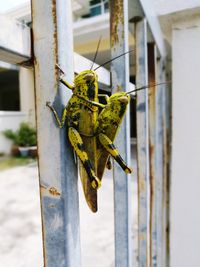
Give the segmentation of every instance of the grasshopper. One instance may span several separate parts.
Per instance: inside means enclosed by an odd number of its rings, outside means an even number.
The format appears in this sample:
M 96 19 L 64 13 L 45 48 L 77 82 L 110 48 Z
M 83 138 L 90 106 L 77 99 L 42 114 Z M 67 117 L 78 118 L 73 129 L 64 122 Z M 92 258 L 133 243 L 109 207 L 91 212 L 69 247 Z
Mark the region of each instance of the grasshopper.
M 93 125 L 96 123 L 98 108 L 92 105 L 85 100 L 98 102 L 98 86 L 97 82 L 98 78 L 97 74 L 91 70 L 87 70 L 80 73 L 75 77 L 74 81 L 74 85 L 70 85 L 67 81 L 63 79 L 63 74 L 60 78 L 60 81 L 67 87 L 72 90 L 73 93 L 69 101 L 65 107 L 62 113 L 62 118 L 60 119 L 56 111 L 53 107 L 49 101 L 45 104 L 50 108 L 54 115 L 59 128 L 63 128 L 67 118 L 67 129 L 69 141 L 73 148 L 81 163 L 82 167 L 80 167 L 80 176 L 83 177 L 82 180 L 83 187 L 87 202 L 91 209 L 94 211 L 97 209 L 96 204 L 97 203 L 96 196 L 96 190 L 100 187 L 101 183 L 99 178 L 96 175 L 97 160 L 95 156 L 96 154 L 96 138 L 94 135 L 94 129 Z
M 126 163 L 121 156 L 117 149 L 113 143 L 116 137 L 121 124 L 126 112 L 128 104 L 130 103 L 130 95 L 124 92 L 119 92 L 114 94 L 109 97 L 107 96 L 105 97 L 106 101 L 106 105 L 85 99 L 85 101 L 89 103 L 94 106 L 99 107 L 99 109 L 102 109 L 98 116 L 96 123 L 94 126 L 95 130 L 95 135 L 97 138 L 97 175 L 99 179 L 102 179 L 103 174 L 106 166 L 109 168 L 111 168 L 106 165 L 110 165 L 109 157 L 112 156 L 127 174 L 132 172 L 131 168 L 128 167 Z M 79 98 L 83 99 L 82 97 Z
M 71 85 L 61 77 L 60 80 L 65 86 L 72 90 L 73 94 L 63 111 L 61 120 L 56 111 L 49 101 L 46 105 L 50 108 L 54 115 L 57 123 L 60 128 L 64 127 L 66 119 L 68 119 L 68 134 L 69 140 L 84 168 L 80 167 L 79 169 L 82 183 L 87 203 L 93 212 L 97 212 L 97 197 L 96 190 L 100 187 L 103 174 L 109 155 L 112 155 L 114 158 L 127 173 L 131 173 L 130 168 L 126 166 L 126 164 L 115 147 L 112 141 L 113 141 L 119 128 L 126 110 L 126 107 L 130 100 L 130 97 L 125 97 L 124 93 L 119 93 L 107 98 L 106 96 L 107 102 L 106 106 L 98 102 L 98 95 L 97 74 L 91 70 L 86 70 L 77 75 L 74 81 L 74 86 Z M 88 127 L 85 127 L 86 121 L 90 121 Z M 102 109 L 98 117 L 98 109 Z M 98 141 L 95 140 L 97 136 Z
M 97 212 L 97 190 L 101 185 L 101 181 L 96 174 L 97 172 L 97 144 L 96 140 L 95 129 L 98 113 L 98 106 L 95 105 L 98 103 L 98 77 L 95 71 L 92 70 L 93 64 L 90 70 L 83 71 L 76 76 L 74 80 L 74 85 L 70 85 L 67 81 L 63 79 L 64 73 L 61 68 L 57 65 L 62 75 L 60 77 L 60 81 L 73 92 L 72 96 L 63 110 L 61 120 L 59 117 L 57 112 L 48 100 L 46 105 L 53 113 L 59 128 L 63 128 L 67 118 L 67 129 L 69 141 L 80 161 L 79 168 L 81 180 L 86 200 L 90 208 L 93 212 Z M 97 49 L 94 60 L 95 61 L 98 49 Z M 98 48 L 100 41 L 99 39 Z

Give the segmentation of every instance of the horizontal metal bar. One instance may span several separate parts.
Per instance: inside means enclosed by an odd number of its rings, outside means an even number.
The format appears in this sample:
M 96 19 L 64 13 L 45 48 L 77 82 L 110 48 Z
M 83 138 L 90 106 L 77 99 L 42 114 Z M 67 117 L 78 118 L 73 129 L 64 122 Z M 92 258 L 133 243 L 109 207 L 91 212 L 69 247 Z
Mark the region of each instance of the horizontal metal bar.
M 0 15 L 0 23 L 1 27 L 0 36 L 0 60 L 13 64 L 19 64 L 30 59 L 31 57 L 31 38 L 30 29 L 28 26 L 21 23 L 20 22 L 9 19 L 3 15 Z
M 93 62 L 90 60 L 84 57 L 79 54 L 74 52 L 74 61 L 75 73 L 80 73 L 80 72 L 91 68 Z M 99 79 L 99 81 L 102 85 L 110 87 L 110 72 L 106 69 L 102 67 L 100 68 L 99 68 L 97 72 Z M 94 69 L 100 65 L 94 63 L 93 69 Z
M 0 61 L 0 71 L 7 70 L 17 70 L 15 71 L 19 70 L 20 67 L 16 65 L 4 62 L 5 61 Z

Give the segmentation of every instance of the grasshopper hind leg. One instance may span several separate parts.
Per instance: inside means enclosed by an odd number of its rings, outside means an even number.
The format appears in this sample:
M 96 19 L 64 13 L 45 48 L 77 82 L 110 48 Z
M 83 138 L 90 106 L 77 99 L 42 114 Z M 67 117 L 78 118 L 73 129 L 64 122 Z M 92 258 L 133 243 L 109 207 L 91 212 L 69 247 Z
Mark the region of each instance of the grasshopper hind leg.
M 91 183 L 91 185 L 94 189 L 98 189 L 101 185 L 101 182 L 95 174 L 94 169 L 93 171 L 92 165 L 84 148 L 83 142 L 81 137 L 77 130 L 75 128 L 71 127 L 69 127 L 68 132 L 70 142 L 76 153 L 78 157 L 81 161 L 87 173 Z
M 117 149 L 113 143 L 105 134 L 101 133 L 100 133 L 98 137 L 100 142 L 106 150 L 117 162 L 121 167 L 127 174 L 132 172 L 131 168 L 128 167 L 126 163 L 120 155 Z

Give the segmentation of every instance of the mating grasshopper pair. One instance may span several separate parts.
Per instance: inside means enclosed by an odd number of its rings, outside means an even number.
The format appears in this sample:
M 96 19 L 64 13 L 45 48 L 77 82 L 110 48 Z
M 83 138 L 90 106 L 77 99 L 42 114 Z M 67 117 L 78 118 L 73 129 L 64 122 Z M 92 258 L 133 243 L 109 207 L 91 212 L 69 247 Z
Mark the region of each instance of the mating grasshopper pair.
M 60 128 L 64 126 L 66 120 L 67 118 L 68 134 L 69 140 L 73 148 L 81 163 L 79 170 L 82 183 L 87 203 L 93 212 L 97 212 L 97 190 L 101 185 L 101 180 L 106 166 L 109 162 L 110 155 L 114 158 L 126 173 L 131 173 L 131 169 L 127 165 L 120 155 L 117 149 L 113 143 L 126 111 L 128 105 L 130 101 L 130 96 L 126 93 L 123 92 L 114 94 L 111 97 L 105 96 L 106 104 L 104 105 L 98 102 L 98 77 L 94 70 L 87 70 L 78 74 L 75 78 L 74 85 L 71 85 L 61 77 L 60 80 L 64 85 L 71 89 L 73 93 L 68 103 L 63 111 L 62 118 L 60 119 L 55 109 L 47 101 L 47 105 L 52 111 Z

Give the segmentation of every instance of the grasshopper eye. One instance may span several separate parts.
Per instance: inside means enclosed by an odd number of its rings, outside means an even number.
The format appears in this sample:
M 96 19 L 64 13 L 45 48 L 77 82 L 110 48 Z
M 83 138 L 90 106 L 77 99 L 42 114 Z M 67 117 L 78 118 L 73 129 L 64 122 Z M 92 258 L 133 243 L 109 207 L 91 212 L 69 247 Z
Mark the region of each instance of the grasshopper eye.
M 94 79 L 94 75 L 91 73 L 86 73 L 88 74 L 84 75 L 85 80 L 88 81 L 92 81 Z
M 128 97 L 124 96 L 123 96 L 119 98 L 119 101 L 122 103 L 127 104 L 129 101 Z

